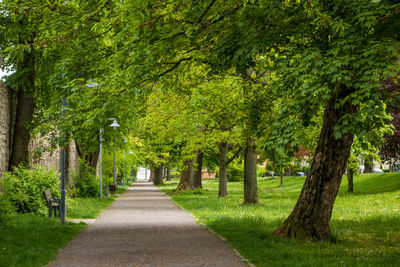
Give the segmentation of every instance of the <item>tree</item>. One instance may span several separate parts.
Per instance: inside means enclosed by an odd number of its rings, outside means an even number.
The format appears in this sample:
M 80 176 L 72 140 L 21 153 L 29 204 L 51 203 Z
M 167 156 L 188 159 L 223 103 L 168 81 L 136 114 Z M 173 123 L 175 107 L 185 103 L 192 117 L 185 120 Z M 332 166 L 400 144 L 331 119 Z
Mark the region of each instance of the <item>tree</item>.
M 347 171 L 348 187 L 348 191 L 349 193 L 353 193 L 354 189 L 353 183 L 353 179 L 354 173 L 358 173 L 359 167 L 359 158 L 357 157 L 352 153 L 351 153 L 349 158 L 347 162 Z
M 104 30 L 112 30 L 115 24 L 120 29 L 110 39 L 115 52 L 102 62 L 113 69 L 105 78 L 114 95 L 136 94 L 154 87 L 157 82 L 173 86 L 179 75 L 189 73 L 191 65 L 203 66 L 208 74 L 235 74 L 250 83 L 245 97 L 250 116 L 244 116 L 245 160 L 249 168 L 245 173 L 245 185 L 257 186 L 253 182 L 256 156 L 255 141 L 259 136 L 256 126 L 264 114 L 257 109 L 261 107 L 259 95 L 271 95 L 275 100 L 280 99 L 280 108 L 294 119 L 288 121 L 292 124 L 307 124 L 312 116 L 323 109 L 322 126 L 311 167 L 298 201 L 292 213 L 275 234 L 287 237 L 327 239 L 330 232 L 329 223 L 334 203 L 350 151 L 354 135 L 361 137 L 367 135 L 371 130 L 383 127 L 387 120 L 385 102 L 379 89 L 384 78 L 397 76 L 399 69 L 399 32 L 400 20 L 398 14 L 400 4 L 393 0 L 375 1 L 321 1 L 317 0 L 287 1 L 176 1 L 146 1 L 102 2 L 98 10 L 105 11 L 94 28 Z M 281 135 L 281 142 L 292 143 L 291 130 L 283 127 L 285 120 L 273 126 Z M 244 188 L 253 203 L 257 201 L 255 191 Z M 199 148 L 188 147 L 191 154 Z M 84 16 L 82 20 L 86 21 L 89 16 Z M 129 88 L 120 85 L 129 84 Z
M 29 155 L 28 146 L 31 138 L 30 125 L 32 122 L 36 108 L 35 96 L 40 95 L 38 83 L 39 78 L 37 73 L 43 70 L 43 66 L 38 64 L 38 57 L 44 56 L 40 50 L 35 48 L 34 43 L 41 29 L 41 24 L 39 19 L 43 14 L 42 10 L 26 9 L 20 8 L 17 4 L 27 4 L 28 1 L 3 1 L 0 4 L 0 27 L 2 28 L 0 46 L 1 52 L 0 56 L 5 59 L 2 68 L 7 68 L 15 72 L 8 77 L 6 82 L 18 90 L 16 111 L 13 137 L 11 151 L 9 169 L 20 164 L 28 164 L 28 159 Z
M 400 83 L 391 78 L 385 80 L 382 90 L 390 95 L 391 100 L 388 105 L 391 110 L 391 114 L 392 118 L 391 124 L 394 129 L 394 134 L 384 134 L 384 143 L 379 149 L 379 155 L 383 161 L 389 163 L 389 169 L 391 172 L 393 171 L 392 166 L 397 160 L 400 153 L 400 108 L 398 104 L 398 93 L 400 90 Z

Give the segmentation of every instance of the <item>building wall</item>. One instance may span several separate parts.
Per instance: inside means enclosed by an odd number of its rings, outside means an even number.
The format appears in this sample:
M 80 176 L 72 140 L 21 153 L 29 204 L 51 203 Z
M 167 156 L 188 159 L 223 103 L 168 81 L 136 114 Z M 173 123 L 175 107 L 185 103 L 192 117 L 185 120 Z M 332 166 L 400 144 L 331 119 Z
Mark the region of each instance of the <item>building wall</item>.
M 208 171 L 207 169 L 203 169 L 202 172 L 202 178 L 216 178 L 216 172 L 214 171 Z

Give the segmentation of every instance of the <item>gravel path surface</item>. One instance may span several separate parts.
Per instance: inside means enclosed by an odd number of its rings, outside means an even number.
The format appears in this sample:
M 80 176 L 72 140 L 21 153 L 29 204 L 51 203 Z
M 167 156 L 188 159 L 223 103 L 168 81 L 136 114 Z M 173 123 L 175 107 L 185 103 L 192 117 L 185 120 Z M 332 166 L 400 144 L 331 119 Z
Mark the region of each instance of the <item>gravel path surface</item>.
M 193 217 L 186 211 L 176 206 L 174 202 L 150 183 L 146 182 L 136 182 L 129 190 L 116 199 L 111 208 L 105 210 L 95 222 L 77 236 L 63 249 L 59 253 L 56 259 L 50 266 L 245 266 L 242 259 L 232 250 L 229 244 L 219 239 L 197 223 Z

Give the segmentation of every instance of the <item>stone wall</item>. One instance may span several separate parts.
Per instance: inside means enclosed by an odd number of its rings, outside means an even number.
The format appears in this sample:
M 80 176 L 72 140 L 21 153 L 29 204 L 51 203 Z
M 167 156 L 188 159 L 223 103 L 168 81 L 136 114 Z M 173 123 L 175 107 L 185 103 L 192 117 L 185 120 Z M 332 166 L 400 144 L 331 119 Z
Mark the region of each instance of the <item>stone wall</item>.
M 3 172 L 8 169 L 10 154 L 11 143 L 13 131 L 12 131 L 15 119 L 15 111 L 17 98 L 17 93 L 0 82 L 0 179 L 2 176 Z M 50 142 L 46 137 L 39 136 L 31 141 L 29 148 L 31 159 L 31 165 L 35 166 L 39 165 L 48 167 L 49 168 L 53 168 L 60 171 L 60 149 L 49 150 Z M 72 141 L 68 148 L 68 160 L 69 172 L 76 172 L 79 164 L 79 159 L 75 143 Z M 40 154 L 40 157 L 34 159 L 33 154 L 39 150 L 46 151 Z
M 14 121 L 14 116 L 16 97 L 16 93 L 10 88 L 1 82 L 0 83 L 0 178 L 2 177 L 2 173 L 7 170 L 9 162 L 10 154 L 10 148 L 11 144 L 10 140 L 12 140 L 12 132 Z

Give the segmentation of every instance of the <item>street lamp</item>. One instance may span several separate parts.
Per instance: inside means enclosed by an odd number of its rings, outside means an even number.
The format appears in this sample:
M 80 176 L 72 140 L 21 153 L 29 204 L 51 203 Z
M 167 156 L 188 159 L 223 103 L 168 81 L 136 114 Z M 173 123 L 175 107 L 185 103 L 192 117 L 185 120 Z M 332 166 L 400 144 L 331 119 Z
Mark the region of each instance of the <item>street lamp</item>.
M 115 187 L 116 185 L 116 174 L 115 157 L 116 148 L 115 139 L 114 141 L 114 151 L 113 155 L 114 161 L 114 167 L 113 171 L 114 179 L 113 181 Z M 117 123 L 117 122 L 116 118 L 110 118 L 107 120 L 113 120 L 113 123 L 109 126 L 115 129 L 121 126 Z
M 125 171 L 125 149 L 124 147 L 123 154 L 123 167 L 122 182 L 122 186 L 126 185 L 125 184 L 125 179 L 124 175 Z M 128 143 L 128 141 L 124 138 L 123 137 L 123 142 L 126 143 Z
M 100 147 L 99 151 L 100 150 L 99 154 L 100 160 L 99 166 L 100 170 L 99 171 L 100 177 L 99 194 L 100 200 L 102 200 L 102 146 L 103 138 L 102 136 L 103 132 L 103 128 L 100 128 L 100 138 L 99 136 L 100 142 Z
M 133 181 L 133 171 L 131 168 L 131 172 L 130 176 L 129 181 Z M 133 154 L 132 150 L 130 150 L 129 153 L 131 156 Z
M 65 167 L 66 163 L 66 150 L 67 140 L 68 138 L 66 133 L 64 133 L 66 138 L 62 145 L 61 152 L 61 198 L 60 202 L 59 213 L 61 224 L 65 224 L 66 212 L 66 193 L 65 189 L 66 171 Z M 65 119 L 65 112 L 67 104 L 66 103 L 66 98 L 64 95 L 63 100 L 62 115 L 64 121 Z
M 100 139 L 99 155 L 100 159 L 99 166 L 100 170 L 99 171 L 100 176 L 99 187 L 99 197 L 101 201 L 102 199 L 102 142 L 104 141 L 103 136 L 103 132 L 104 132 L 103 128 L 100 128 L 100 134 L 99 141 Z M 120 127 L 117 122 L 115 118 L 109 118 L 109 120 L 113 120 L 113 123 L 109 126 L 112 127 L 115 129 L 118 127 Z M 114 143 L 114 185 L 115 183 L 115 141 Z M 89 88 L 89 85 L 88 86 Z

